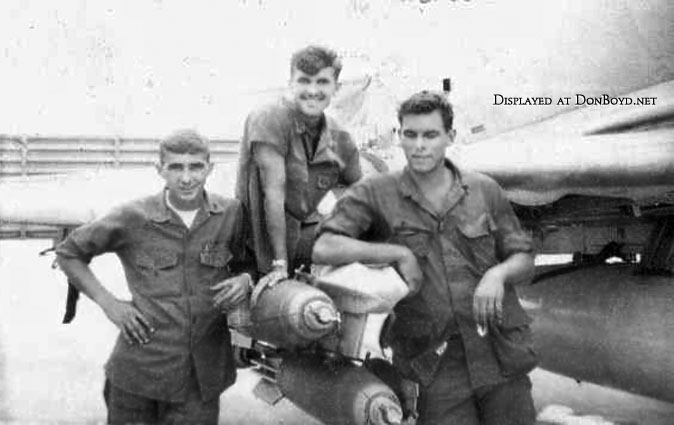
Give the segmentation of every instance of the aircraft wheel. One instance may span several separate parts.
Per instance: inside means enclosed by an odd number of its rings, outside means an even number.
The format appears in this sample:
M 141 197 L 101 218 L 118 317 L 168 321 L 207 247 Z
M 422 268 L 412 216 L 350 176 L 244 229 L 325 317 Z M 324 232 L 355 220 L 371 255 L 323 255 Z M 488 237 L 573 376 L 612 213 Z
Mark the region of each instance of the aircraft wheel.
M 233 349 L 233 356 L 235 367 L 238 369 L 248 368 L 248 367 L 252 366 L 251 357 L 251 350 L 242 347 L 234 346 Z

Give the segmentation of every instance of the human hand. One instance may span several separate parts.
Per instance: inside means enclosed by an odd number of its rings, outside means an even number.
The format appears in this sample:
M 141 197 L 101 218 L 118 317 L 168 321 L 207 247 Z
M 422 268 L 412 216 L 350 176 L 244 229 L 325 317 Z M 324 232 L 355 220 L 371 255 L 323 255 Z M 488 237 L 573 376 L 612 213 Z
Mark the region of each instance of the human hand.
M 271 287 L 275 285 L 279 282 L 283 280 L 288 278 L 288 274 L 287 267 L 281 266 L 273 267 L 272 270 L 260 279 L 257 285 L 261 286 L 263 288 L 267 287 Z
M 155 332 L 155 330 L 141 312 L 129 301 L 124 301 L 115 298 L 103 306 L 103 310 L 108 318 L 119 328 L 124 339 L 130 344 L 140 343 L 141 344 L 147 344 L 149 341 L 149 334 Z
M 407 284 L 409 289 L 409 296 L 415 295 L 421 289 L 421 285 L 423 278 L 423 274 L 416 258 L 412 251 L 405 247 L 400 259 L 396 263 L 396 267 L 398 271 Z
M 288 278 L 287 266 L 274 266 L 271 271 L 261 278 L 258 282 L 253 289 L 251 297 L 251 308 L 255 306 L 259 298 L 264 291 L 268 288 L 272 287 L 281 281 Z
M 215 308 L 225 313 L 229 312 L 233 308 L 246 300 L 248 297 L 251 284 L 251 276 L 247 273 L 243 273 L 241 274 L 227 279 L 212 286 L 209 288 L 215 292 L 213 299 Z
M 505 279 L 496 270 L 492 268 L 485 273 L 477 286 L 473 299 L 473 312 L 475 320 L 479 328 L 486 330 L 488 323 L 502 324 L 503 317 L 502 312 L 502 304 L 504 293 L 504 287 Z

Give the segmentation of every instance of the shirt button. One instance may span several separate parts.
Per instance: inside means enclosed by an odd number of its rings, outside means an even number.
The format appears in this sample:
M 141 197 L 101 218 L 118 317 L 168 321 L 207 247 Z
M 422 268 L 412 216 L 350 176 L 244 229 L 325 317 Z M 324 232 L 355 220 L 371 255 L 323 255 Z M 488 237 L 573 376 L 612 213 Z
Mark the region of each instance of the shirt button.
M 196 317 L 192 317 L 191 320 L 192 324 L 195 325 L 196 325 L 197 321 L 197 318 Z

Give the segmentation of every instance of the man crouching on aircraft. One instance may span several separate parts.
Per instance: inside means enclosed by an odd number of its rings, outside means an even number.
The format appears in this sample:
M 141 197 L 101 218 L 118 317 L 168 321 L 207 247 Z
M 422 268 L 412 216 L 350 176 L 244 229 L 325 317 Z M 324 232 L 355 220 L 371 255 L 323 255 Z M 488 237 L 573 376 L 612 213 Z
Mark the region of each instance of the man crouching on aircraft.
M 319 220 L 317 209 L 322 198 L 332 189 L 341 185 L 350 185 L 362 177 L 357 147 L 349 134 L 324 112 L 339 88 L 338 80 L 342 67 L 341 59 L 333 50 L 319 46 L 309 46 L 294 53 L 290 62 L 290 77 L 288 94 L 278 101 L 254 110 L 246 120 L 240 155 L 236 187 L 236 195 L 251 214 L 251 244 L 254 249 L 261 278 L 258 285 L 265 287 L 286 278 L 301 266 L 309 267 L 315 230 Z
M 102 218 L 76 229 L 57 249 L 58 263 L 73 284 L 99 305 L 107 316 L 120 329 L 121 334 L 107 363 L 104 396 L 108 410 L 108 422 L 112 424 L 141 423 L 184 423 L 217 424 L 219 415 L 219 395 L 235 381 L 235 370 L 231 352 L 230 337 L 223 312 L 245 299 L 252 277 L 247 273 L 238 274 L 248 259 L 244 257 L 247 224 L 240 201 L 205 192 L 204 185 L 212 169 L 207 140 L 193 131 L 187 130 L 174 133 L 162 141 L 157 169 L 166 186 L 162 192 L 121 206 Z M 132 299 L 125 302 L 112 295 L 87 266 L 93 257 L 106 252 L 115 252 L 121 260 Z
M 404 170 L 367 179 L 349 189 L 321 225 L 313 253 L 315 263 L 338 265 L 354 262 L 394 264 L 411 289 L 410 296 L 399 302 L 385 336 L 393 350 L 393 363 L 402 375 L 420 384 L 418 411 L 420 424 L 504 425 L 535 424 L 535 414 L 528 372 L 535 366 L 536 358 L 531 348 L 530 319 L 520 305 L 513 285 L 528 280 L 533 272 L 532 242 L 522 229 L 501 188 L 490 177 L 460 170 L 444 156 L 454 137 L 452 107 L 442 95 L 423 91 L 403 102 L 398 112 L 401 142 L 408 163 Z

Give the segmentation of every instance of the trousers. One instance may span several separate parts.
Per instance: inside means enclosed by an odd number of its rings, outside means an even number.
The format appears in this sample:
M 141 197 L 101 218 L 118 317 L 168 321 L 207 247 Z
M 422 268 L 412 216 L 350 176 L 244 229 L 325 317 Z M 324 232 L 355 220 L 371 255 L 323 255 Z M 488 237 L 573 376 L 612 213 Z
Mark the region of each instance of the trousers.
M 438 367 L 435 378 L 429 386 L 420 388 L 418 408 L 419 412 L 418 425 L 534 425 L 536 414 L 531 393 L 531 381 L 527 375 L 522 375 L 500 384 L 472 389 L 462 342 L 460 338 L 457 343 L 450 343 Z
M 169 425 L 190 424 L 217 425 L 219 416 L 219 397 L 203 402 L 194 370 L 193 369 L 186 383 L 188 387 L 186 401 L 178 403 L 153 399 L 130 393 L 114 385 L 106 379 L 103 393 L 108 412 L 108 424 L 118 425 L 125 424 L 165 424 Z

